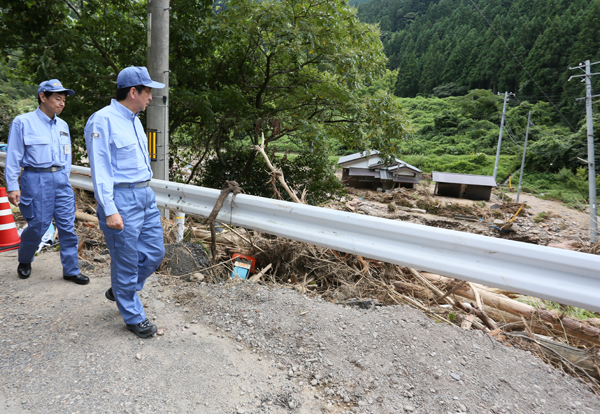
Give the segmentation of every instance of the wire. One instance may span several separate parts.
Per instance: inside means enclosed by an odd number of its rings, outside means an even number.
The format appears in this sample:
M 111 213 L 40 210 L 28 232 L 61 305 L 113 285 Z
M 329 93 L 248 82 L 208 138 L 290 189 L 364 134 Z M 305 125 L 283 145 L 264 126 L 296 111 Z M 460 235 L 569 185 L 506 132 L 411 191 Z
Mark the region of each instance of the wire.
M 473 0 L 470 0 L 471 3 L 476 9 L 494 32 L 498 38 L 504 45 L 508 50 L 513 57 L 533 82 L 543 94 L 549 102 L 561 116 L 574 132 L 576 130 L 567 119 L 546 94 L 541 87 L 535 80 L 529 72 L 514 53 L 492 25 L 491 23 L 474 2 Z

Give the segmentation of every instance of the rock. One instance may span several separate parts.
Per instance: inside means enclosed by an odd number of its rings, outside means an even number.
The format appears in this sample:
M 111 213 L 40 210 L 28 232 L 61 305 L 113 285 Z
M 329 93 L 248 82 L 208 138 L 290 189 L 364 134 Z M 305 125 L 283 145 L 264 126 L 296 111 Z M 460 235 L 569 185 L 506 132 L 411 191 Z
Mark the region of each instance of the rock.
M 505 224 L 505 221 L 499 219 L 495 219 L 493 222 L 493 224 L 497 226 L 501 226 Z
M 189 249 L 181 244 L 167 244 L 165 247 L 165 254 L 164 259 L 159 269 L 165 271 L 170 272 L 171 275 L 180 276 L 199 270 L 198 264 L 197 263 Z
M 408 412 L 412 412 L 416 409 L 412 406 L 408 405 L 403 407 L 404 411 Z
M 137 360 L 142 360 L 142 356 L 141 353 L 137 353 L 135 357 L 136 357 Z
M 189 277 L 190 282 L 200 282 L 204 280 L 205 278 L 205 276 L 201 273 L 194 273 Z
M 106 255 L 99 255 L 94 257 L 93 260 L 94 261 L 99 263 L 103 263 L 107 262 L 110 258 L 110 255 L 104 254 Z
M 460 375 L 459 375 L 455 373 L 450 373 L 450 376 L 457 381 L 460 381 L 461 379 Z
M 411 208 L 410 210 L 411 212 L 420 213 L 424 214 L 428 212 L 427 211 L 422 209 L 415 208 Z

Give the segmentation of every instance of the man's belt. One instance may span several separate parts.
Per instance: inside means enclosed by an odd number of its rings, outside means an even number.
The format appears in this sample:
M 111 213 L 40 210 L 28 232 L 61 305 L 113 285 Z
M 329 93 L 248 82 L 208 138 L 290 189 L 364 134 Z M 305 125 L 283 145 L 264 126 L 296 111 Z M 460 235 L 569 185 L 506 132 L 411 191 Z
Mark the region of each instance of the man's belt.
M 150 184 L 150 180 L 147 181 L 135 183 L 123 183 L 115 184 L 114 187 L 129 188 L 137 188 L 148 187 Z
M 24 167 L 25 171 L 42 173 L 40 172 L 54 172 L 63 170 L 66 167 L 62 166 L 51 166 L 53 167 L 44 168 L 28 167 Z

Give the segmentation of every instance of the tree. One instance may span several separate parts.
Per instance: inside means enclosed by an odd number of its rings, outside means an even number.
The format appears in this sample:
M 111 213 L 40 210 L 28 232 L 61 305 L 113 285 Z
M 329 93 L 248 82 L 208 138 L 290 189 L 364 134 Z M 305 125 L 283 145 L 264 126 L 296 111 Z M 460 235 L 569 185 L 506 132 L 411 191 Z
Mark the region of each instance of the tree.
M 396 155 L 398 141 L 404 138 L 406 119 L 402 110 L 389 94 L 361 97 L 361 90 L 385 75 L 385 57 L 376 27 L 359 22 L 354 9 L 344 0 L 270 0 L 258 2 L 250 0 L 234 0 L 219 2 L 196 0 L 180 0 L 173 3 L 171 14 L 171 74 L 170 125 L 174 165 L 194 162 L 194 169 L 187 179 L 192 181 L 202 161 L 212 154 L 224 164 L 223 151 L 233 151 L 242 146 L 252 148 L 264 132 L 268 145 L 284 137 L 297 143 L 300 152 L 326 153 L 333 138 L 356 150 L 377 149 L 390 158 Z M 2 4 L 2 20 L 0 24 L 0 48 L 6 55 L 21 50 L 20 77 L 35 82 L 56 77 L 78 92 L 69 102 L 64 114 L 71 126 L 76 145 L 83 147 L 82 128 L 88 116 L 106 104 L 114 96 L 116 75 L 121 68 L 131 65 L 144 65 L 146 60 L 146 2 L 125 0 L 73 2 L 69 0 L 5 0 Z M 243 176 L 251 169 L 256 155 L 252 152 L 239 174 Z

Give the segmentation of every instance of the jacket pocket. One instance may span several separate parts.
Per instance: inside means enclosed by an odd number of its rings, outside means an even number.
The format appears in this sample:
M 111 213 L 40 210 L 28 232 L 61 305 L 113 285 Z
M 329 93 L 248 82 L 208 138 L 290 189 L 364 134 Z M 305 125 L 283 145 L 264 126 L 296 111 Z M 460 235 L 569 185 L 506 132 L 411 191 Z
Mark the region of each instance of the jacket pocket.
M 23 137 L 26 150 L 26 154 L 29 160 L 37 164 L 49 163 L 53 161 L 51 139 L 49 136 L 43 136 L 27 134 Z
M 116 149 L 116 164 L 118 168 L 123 169 L 134 169 L 138 167 L 138 160 L 137 141 L 136 137 L 126 136 L 115 136 L 113 139 Z

